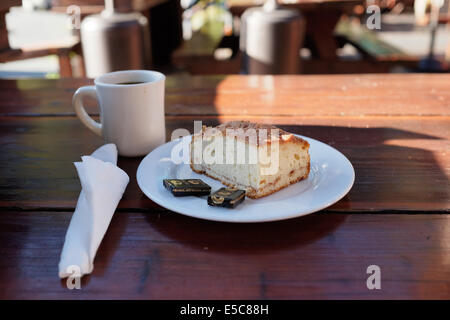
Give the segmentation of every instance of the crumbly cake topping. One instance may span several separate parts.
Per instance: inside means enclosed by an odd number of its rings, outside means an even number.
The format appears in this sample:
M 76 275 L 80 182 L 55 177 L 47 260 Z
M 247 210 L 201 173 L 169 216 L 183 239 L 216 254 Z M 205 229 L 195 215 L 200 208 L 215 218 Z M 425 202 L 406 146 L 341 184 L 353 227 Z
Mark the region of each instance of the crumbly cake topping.
M 224 137 L 227 133 L 234 132 L 237 138 L 245 139 L 246 143 L 252 143 L 256 142 L 257 146 L 263 145 L 277 141 L 281 143 L 288 142 L 298 143 L 306 147 L 310 145 L 308 142 L 294 135 L 272 125 L 257 123 L 246 121 L 232 121 L 221 124 L 216 127 L 208 127 L 204 126 L 201 134 L 205 137 L 214 136 L 219 131 Z M 252 132 L 256 133 L 257 139 L 250 139 L 248 134 Z

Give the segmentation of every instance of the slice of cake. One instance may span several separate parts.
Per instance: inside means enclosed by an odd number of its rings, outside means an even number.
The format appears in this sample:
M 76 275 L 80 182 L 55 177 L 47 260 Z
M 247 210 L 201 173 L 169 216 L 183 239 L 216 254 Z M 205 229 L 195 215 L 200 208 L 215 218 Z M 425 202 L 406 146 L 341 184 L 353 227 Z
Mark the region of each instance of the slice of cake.
M 190 157 L 192 171 L 203 174 L 220 181 L 227 186 L 245 190 L 248 197 L 253 198 L 258 198 L 269 195 L 308 177 L 310 169 L 309 143 L 299 137 L 273 126 L 242 121 L 235 121 L 222 124 L 216 127 L 207 127 L 203 126 L 202 131 L 193 135 L 190 147 L 191 152 Z

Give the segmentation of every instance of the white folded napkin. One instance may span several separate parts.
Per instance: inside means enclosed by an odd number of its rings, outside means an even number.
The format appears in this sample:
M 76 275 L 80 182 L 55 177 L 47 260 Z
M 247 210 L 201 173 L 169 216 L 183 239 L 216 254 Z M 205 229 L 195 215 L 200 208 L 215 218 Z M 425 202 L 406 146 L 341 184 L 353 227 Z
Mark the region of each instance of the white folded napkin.
M 115 144 L 106 144 L 98 149 L 90 156 L 82 156 L 82 162 L 74 162 L 81 184 L 82 188 L 75 211 L 70 222 L 66 235 L 59 263 L 59 277 L 63 278 L 73 275 L 74 270 L 79 271 L 81 276 L 91 273 L 93 269 L 93 262 L 98 248 L 108 227 L 112 217 L 129 181 L 128 175 L 121 169 L 116 166 L 117 162 L 117 149 Z

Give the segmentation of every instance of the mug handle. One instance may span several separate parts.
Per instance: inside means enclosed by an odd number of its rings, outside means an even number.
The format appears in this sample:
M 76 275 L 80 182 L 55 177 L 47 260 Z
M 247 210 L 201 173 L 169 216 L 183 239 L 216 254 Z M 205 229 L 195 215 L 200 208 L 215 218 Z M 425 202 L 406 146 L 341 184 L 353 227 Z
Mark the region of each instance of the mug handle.
M 102 135 L 102 124 L 96 121 L 89 116 L 85 109 L 82 101 L 84 96 L 89 96 L 95 99 L 98 104 L 98 99 L 96 91 L 95 86 L 86 86 L 78 88 L 73 97 L 72 101 L 76 114 L 80 118 L 81 122 L 85 125 L 96 134 L 100 136 Z

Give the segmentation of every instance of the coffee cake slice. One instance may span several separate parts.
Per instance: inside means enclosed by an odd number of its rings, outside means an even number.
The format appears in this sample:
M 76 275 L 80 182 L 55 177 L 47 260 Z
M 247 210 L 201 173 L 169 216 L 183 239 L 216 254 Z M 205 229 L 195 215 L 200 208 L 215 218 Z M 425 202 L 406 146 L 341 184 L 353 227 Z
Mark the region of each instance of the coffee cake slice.
M 190 165 L 192 170 L 198 173 L 203 174 L 218 180 L 228 186 L 245 190 L 248 197 L 253 198 L 260 198 L 271 194 L 308 177 L 310 169 L 309 142 L 274 126 L 243 121 L 231 121 L 215 127 L 203 127 L 201 131 L 193 135 L 190 146 Z

